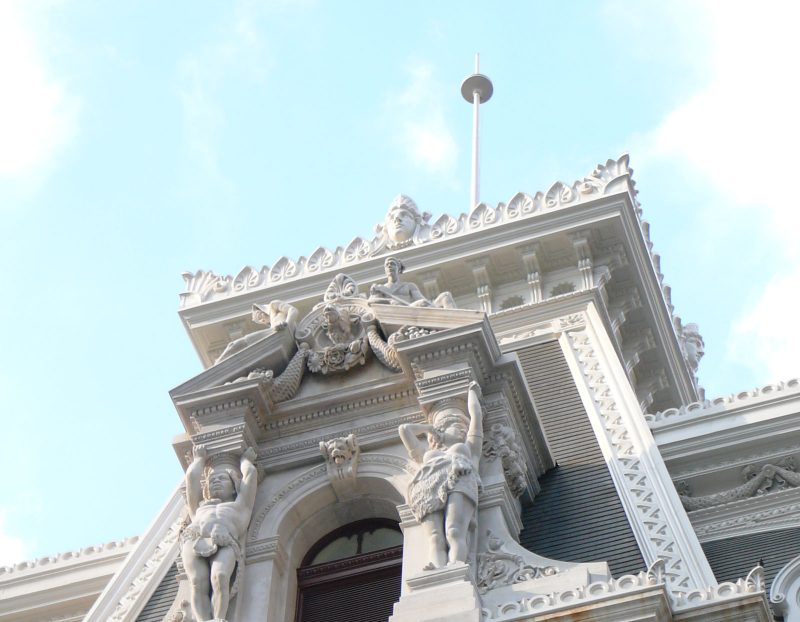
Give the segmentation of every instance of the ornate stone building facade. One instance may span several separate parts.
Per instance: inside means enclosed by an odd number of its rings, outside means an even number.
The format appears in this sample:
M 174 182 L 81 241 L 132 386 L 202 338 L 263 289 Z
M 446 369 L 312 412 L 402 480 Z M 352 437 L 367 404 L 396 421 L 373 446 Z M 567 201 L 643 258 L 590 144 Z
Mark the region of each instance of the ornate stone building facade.
M 104 574 L 87 622 L 179 621 L 280 622 L 327 620 L 414 622 L 587 620 L 608 621 L 735 621 L 800 620 L 800 383 L 796 381 L 707 402 L 696 376 L 704 345 L 696 326 L 675 316 L 639 204 L 627 156 L 607 162 L 573 185 L 556 183 L 545 193 L 516 195 L 495 207 L 480 204 L 468 214 L 432 218 L 403 195 L 394 199 L 374 239 L 355 239 L 347 245 L 227 276 L 201 271 L 186 274 L 179 314 L 206 369 L 170 392 L 184 433 L 173 447 L 188 474 L 138 543 L 124 544 L 112 578 Z M 57 612 L 47 591 L 36 592 L 35 566 L 2 570 L 0 589 L 20 593 L 0 606 L 0 620 L 82 619 Z M 59 585 L 78 584 L 67 571 Z

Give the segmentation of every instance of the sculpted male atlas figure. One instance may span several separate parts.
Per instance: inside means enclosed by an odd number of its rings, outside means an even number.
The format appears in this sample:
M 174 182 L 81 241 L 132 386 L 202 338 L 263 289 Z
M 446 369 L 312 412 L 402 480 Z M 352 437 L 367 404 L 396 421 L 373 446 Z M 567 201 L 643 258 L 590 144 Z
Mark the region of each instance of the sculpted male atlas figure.
M 257 470 L 254 463 L 256 455 L 253 448 L 248 448 L 240 458 L 241 479 L 233 466 L 220 461 L 211 468 L 204 486 L 202 480 L 206 464 L 207 450 L 203 445 L 194 447 L 194 459 L 185 474 L 187 504 L 191 522 L 182 534 L 182 556 L 186 573 L 191 585 L 191 604 L 196 621 L 224 620 L 243 558 L 242 541 L 250 521 L 257 489 Z

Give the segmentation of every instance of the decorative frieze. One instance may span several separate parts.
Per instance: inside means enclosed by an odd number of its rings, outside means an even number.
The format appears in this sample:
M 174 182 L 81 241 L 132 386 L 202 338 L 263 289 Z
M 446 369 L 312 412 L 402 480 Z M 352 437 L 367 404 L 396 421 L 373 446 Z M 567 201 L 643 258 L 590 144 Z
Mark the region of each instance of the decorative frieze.
M 269 421 L 264 428 L 270 431 L 276 431 L 281 430 L 302 424 L 306 425 L 320 419 L 325 419 L 351 412 L 357 412 L 399 401 L 404 401 L 411 395 L 412 391 L 408 389 L 398 389 L 380 394 L 354 400 L 349 400 L 345 402 L 339 402 L 327 408 L 305 411 Z
M 764 568 L 756 565 L 745 578 L 738 579 L 734 582 L 725 582 L 713 585 L 703 589 L 693 590 L 678 594 L 673 606 L 674 611 L 680 611 L 712 602 L 717 602 L 736 598 L 750 594 L 764 594 L 765 586 Z
M 800 527 L 800 488 L 793 489 L 780 491 L 773 494 L 747 498 L 729 503 L 691 511 L 689 515 L 698 538 L 703 542 L 767 531 Z
M 334 438 L 329 435 L 306 438 L 289 443 L 283 443 L 269 447 L 258 452 L 259 461 L 269 460 L 273 465 L 288 456 L 306 454 L 324 442 Z M 381 438 L 393 437 L 398 426 L 403 423 L 409 423 L 422 420 L 423 416 L 420 412 L 411 414 L 352 428 L 352 434 L 365 438 L 371 436 Z

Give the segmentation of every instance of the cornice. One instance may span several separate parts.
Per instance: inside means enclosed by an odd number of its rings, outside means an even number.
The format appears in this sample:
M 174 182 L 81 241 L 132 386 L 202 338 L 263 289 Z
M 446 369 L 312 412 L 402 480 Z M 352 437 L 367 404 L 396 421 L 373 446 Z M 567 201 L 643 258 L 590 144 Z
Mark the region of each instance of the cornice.
M 66 569 L 73 570 L 80 565 L 90 565 L 100 561 L 105 561 L 109 558 L 127 555 L 139 541 L 139 536 L 133 536 L 122 540 L 117 540 L 98 545 L 89 546 L 78 550 L 68 551 L 55 555 L 41 557 L 33 560 L 23 561 L 11 566 L 0 566 L 0 583 L 22 577 L 28 578 L 35 573 L 51 573 Z
M 564 619 L 580 619 L 593 613 L 603 620 L 610 619 L 603 611 L 604 607 L 614 607 L 614 601 L 618 599 L 624 603 L 615 613 L 622 619 L 634 612 L 641 614 L 644 608 L 658 610 L 662 613 L 658 618 L 648 616 L 648 619 L 661 619 L 670 610 L 662 575 L 658 577 L 655 571 L 648 570 L 605 581 L 594 582 L 558 592 L 543 594 L 502 603 L 493 607 L 481 609 L 483 620 L 502 621 L 531 620 L 540 615 L 547 615 L 547 619 L 555 619 L 556 612 L 581 608 L 574 615 L 564 616 Z M 586 614 L 590 609 L 592 613 Z
M 651 429 L 655 431 L 692 422 L 735 410 L 773 402 L 796 399 L 800 402 L 800 379 L 794 378 L 789 380 L 768 384 L 751 390 L 743 391 L 709 400 L 695 402 L 651 414 L 646 414 L 645 417 Z
M 795 453 L 800 449 L 800 387 L 797 379 L 784 383 L 777 383 L 766 387 L 659 413 L 649 417 L 648 423 L 661 453 L 668 465 L 673 479 L 697 476 L 722 470 L 726 468 Z
M 635 201 L 636 192 L 628 155 L 624 154 L 614 161 L 610 159 L 604 164 L 599 164 L 591 174 L 569 185 L 559 182 L 554 183 L 546 193 L 538 192 L 533 196 L 519 192 L 506 203 L 500 203 L 494 208 L 482 203 L 478 205 L 468 214 L 461 214 L 456 217 L 444 214 L 435 220 L 432 225 L 425 224 L 417 231 L 413 242 L 401 248 L 388 246 L 384 231 L 369 241 L 356 236 L 346 247 L 338 247 L 333 251 L 320 246 L 307 257 L 292 260 L 284 255 L 271 266 L 264 265 L 260 270 L 246 265 L 237 275 L 218 275 L 211 271 L 200 270 L 183 274 L 186 287 L 181 296 L 181 306 L 185 308 L 225 298 L 318 274 L 332 273 L 370 258 L 403 251 L 424 244 L 430 244 L 494 228 L 507 223 L 534 218 L 542 214 L 574 206 L 599 196 L 626 193 Z
M 738 435 L 745 447 L 738 447 L 732 456 L 721 458 L 717 455 L 708 455 L 708 451 L 699 451 L 697 461 L 677 469 L 669 460 L 669 454 L 660 447 L 661 452 L 670 468 L 670 476 L 674 481 L 706 475 L 711 475 L 724 470 L 735 467 L 741 468 L 754 463 L 777 460 L 796 454 L 800 454 L 800 442 L 775 444 L 757 451 L 752 451 L 752 447 L 747 447 L 748 435 L 745 433 Z M 777 441 L 781 439 L 782 433 L 779 429 L 770 435 Z
M 800 526 L 800 489 L 790 489 L 769 494 L 736 501 L 722 505 L 690 512 L 688 514 L 699 540 L 705 542 L 755 533 L 796 527 Z

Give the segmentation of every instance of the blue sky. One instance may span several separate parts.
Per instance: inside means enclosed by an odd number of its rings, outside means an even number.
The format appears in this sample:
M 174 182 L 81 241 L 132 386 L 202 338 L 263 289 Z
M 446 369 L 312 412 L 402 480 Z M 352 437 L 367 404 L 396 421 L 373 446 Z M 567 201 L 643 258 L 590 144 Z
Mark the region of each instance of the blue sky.
M 800 302 L 800 249 L 794 240 L 800 219 L 792 181 L 800 168 L 800 99 L 795 86 L 800 46 L 793 30 L 800 14 L 791 3 L 673 2 L 472 3 L 468 2 L 132 2 L 0 0 L 0 260 L 4 269 L 0 402 L 4 441 L 0 461 L 7 475 L 0 504 L 0 564 L 142 533 L 181 475 L 169 442 L 180 424 L 166 392 L 201 369 L 176 314 L 183 271 L 202 268 L 224 273 L 311 253 L 319 244 L 333 248 L 370 233 L 397 192 L 409 194 L 426 212 L 458 214 L 468 208 L 471 111 L 457 90 L 477 51 L 495 86 L 494 98 L 482 109 L 482 199 L 492 204 L 587 175 L 597 163 L 629 151 L 640 198 L 678 315 L 700 324 L 708 352 L 699 373 L 710 398 L 800 375 L 794 313 Z

